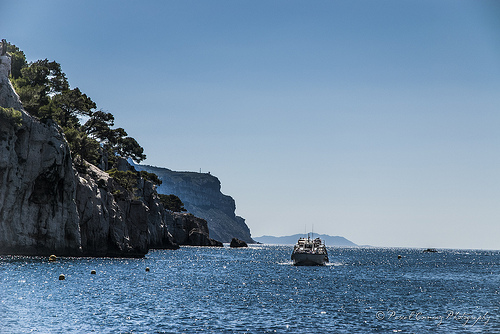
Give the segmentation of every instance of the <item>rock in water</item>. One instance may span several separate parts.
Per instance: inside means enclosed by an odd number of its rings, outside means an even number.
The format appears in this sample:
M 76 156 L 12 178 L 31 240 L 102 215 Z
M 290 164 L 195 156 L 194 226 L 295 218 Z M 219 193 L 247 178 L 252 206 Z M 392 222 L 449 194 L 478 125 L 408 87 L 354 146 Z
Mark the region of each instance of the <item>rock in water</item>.
M 248 247 L 247 243 L 244 241 L 240 240 L 236 238 L 232 238 L 230 245 L 230 247 L 235 248 Z

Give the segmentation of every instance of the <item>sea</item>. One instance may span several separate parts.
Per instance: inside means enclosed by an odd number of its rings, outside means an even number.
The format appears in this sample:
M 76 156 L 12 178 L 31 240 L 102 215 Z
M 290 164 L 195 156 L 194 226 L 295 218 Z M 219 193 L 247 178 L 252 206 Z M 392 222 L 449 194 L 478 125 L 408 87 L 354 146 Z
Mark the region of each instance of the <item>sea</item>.
M 290 259 L 293 246 L 252 245 L 247 248 L 234 249 L 227 246 L 223 248 L 197 247 L 182 247 L 178 250 L 152 250 L 143 259 L 97 258 L 59 258 L 54 263 L 43 257 L 0 256 L 0 333 L 500 333 L 500 251 L 439 249 L 437 253 L 423 253 L 421 249 L 387 248 L 328 248 L 330 263 L 322 267 L 295 267 Z M 58 279 L 63 273 L 65 280 Z

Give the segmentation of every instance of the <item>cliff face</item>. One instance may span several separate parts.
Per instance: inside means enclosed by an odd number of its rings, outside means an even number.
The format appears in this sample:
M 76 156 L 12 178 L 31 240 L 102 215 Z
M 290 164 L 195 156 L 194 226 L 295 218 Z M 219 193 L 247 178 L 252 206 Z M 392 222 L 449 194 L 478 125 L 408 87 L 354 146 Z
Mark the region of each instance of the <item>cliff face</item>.
M 10 254 L 44 254 L 52 252 L 77 255 L 82 252 L 79 230 L 77 206 L 74 200 L 77 186 L 68 145 L 54 122 L 42 123 L 24 112 L 18 99 L 7 77 L 0 75 L 0 102 L 2 107 L 11 107 L 21 112 L 22 123 L 20 127 L 10 122 L 7 115 L 0 116 L 0 252 Z
M 143 170 L 157 174 L 163 183 L 157 189 L 158 193 L 165 194 L 174 194 L 180 198 L 188 212 L 207 221 L 209 233 L 212 238 L 222 242 L 230 242 L 234 236 L 249 243 L 254 243 L 251 237 L 250 231 L 243 218 L 235 215 L 235 203 L 234 199 L 221 193 L 221 185 L 219 180 L 210 174 L 189 172 L 177 172 L 164 168 L 142 165 L 133 165 L 138 170 Z

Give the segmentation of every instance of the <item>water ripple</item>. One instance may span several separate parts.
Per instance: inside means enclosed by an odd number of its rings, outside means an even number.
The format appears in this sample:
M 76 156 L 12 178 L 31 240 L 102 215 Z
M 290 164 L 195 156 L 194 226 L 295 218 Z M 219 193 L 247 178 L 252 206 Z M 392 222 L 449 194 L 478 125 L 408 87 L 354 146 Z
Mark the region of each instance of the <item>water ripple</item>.
M 291 247 L 258 245 L 243 249 L 184 247 L 176 251 L 151 251 L 145 259 L 113 259 L 67 258 L 51 263 L 44 258 L 30 257 L 0 257 L 0 333 L 100 332 L 99 333 L 277 333 L 307 331 L 345 333 L 409 333 L 414 332 L 499 333 L 500 252 L 448 250 L 428 255 L 414 249 L 377 249 L 329 248 L 331 263 L 324 267 L 294 267 L 290 260 Z M 63 282 L 58 279 L 60 273 L 67 275 Z

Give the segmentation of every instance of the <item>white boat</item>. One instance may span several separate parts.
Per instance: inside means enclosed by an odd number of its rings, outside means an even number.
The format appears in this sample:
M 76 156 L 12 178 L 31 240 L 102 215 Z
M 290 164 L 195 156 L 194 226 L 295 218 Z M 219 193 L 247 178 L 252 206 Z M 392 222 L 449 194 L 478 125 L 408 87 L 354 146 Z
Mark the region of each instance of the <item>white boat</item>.
M 294 265 L 299 266 L 318 266 L 325 265 L 329 260 L 325 244 L 321 240 L 320 238 L 311 239 L 308 234 L 308 238 L 300 238 L 295 246 L 291 256 Z

